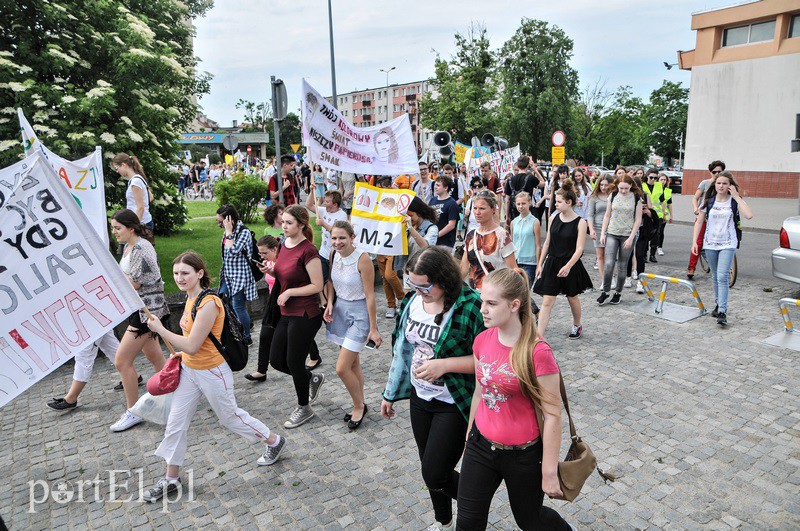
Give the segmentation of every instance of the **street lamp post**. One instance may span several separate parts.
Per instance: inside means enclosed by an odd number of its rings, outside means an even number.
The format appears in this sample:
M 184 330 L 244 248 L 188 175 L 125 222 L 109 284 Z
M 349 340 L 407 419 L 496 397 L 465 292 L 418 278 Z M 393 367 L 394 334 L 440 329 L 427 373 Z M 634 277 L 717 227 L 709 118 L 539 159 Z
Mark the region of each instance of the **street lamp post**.
M 388 88 L 389 84 L 389 72 L 390 72 L 396 69 L 394 66 L 388 69 L 381 69 L 378 71 L 383 72 L 386 74 L 386 85 Z
M 335 64 L 333 30 L 331 0 L 328 0 L 329 24 L 330 47 L 332 88 L 332 101 L 334 108 L 338 109 L 338 102 L 336 84 Z

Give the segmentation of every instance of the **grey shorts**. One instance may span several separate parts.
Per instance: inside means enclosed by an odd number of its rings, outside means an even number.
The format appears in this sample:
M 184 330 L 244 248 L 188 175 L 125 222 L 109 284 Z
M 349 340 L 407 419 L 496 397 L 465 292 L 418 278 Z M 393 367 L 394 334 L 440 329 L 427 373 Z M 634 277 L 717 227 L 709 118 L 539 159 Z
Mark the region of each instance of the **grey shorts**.
M 369 316 L 365 299 L 353 301 L 337 298 L 332 313 L 334 322 L 326 323 L 326 336 L 327 340 L 348 350 L 358 353 L 363 349 L 366 343 L 370 329 Z

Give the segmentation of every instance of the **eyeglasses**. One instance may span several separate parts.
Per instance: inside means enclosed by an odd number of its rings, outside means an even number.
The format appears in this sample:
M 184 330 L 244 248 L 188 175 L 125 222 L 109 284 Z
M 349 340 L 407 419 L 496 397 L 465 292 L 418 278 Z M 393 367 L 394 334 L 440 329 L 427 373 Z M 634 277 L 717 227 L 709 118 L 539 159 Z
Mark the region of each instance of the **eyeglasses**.
M 118 172 L 120 167 L 121 167 L 121 165 L 117 165 L 112 168 L 114 172 Z
M 420 286 L 415 284 L 409 280 L 407 280 L 409 287 L 416 291 L 422 295 L 428 295 L 433 288 L 433 284 L 426 286 Z
M 714 175 L 716 175 L 722 172 L 722 170 L 713 170 L 710 172 Z

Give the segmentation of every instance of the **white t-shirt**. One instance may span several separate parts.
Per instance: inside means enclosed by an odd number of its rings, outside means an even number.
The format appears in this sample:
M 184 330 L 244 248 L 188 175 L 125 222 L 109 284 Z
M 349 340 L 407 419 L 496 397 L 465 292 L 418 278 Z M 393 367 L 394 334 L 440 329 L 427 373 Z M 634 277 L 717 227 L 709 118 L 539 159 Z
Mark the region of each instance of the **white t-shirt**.
M 336 171 L 329 169 L 326 173 L 325 177 L 326 185 L 326 191 L 334 191 L 338 190 L 338 181 Z
M 347 213 L 343 210 L 341 208 L 335 212 L 331 213 L 326 210 L 324 206 L 320 206 L 317 211 L 317 215 L 328 224 L 331 225 L 337 221 L 348 221 Z M 331 241 L 331 233 L 323 227 L 322 230 L 322 242 L 319 251 L 320 256 L 328 261 L 332 250 Z
M 735 249 L 738 241 L 733 218 L 732 202 L 732 198 L 724 202 L 715 201 L 708 215 L 703 245 L 704 249 L 710 250 Z
M 132 188 L 136 187 L 142 190 L 143 194 L 144 211 L 141 220 L 142 224 L 148 223 L 153 220 L 149 210 L 149 191 L 145 182 L 139 174 L 135 174 L 130 180 L 126 192 L 126 208 L 136 213 L 137 209 Z
M 437 325 L 434 321 L 436 314 L 429 314 L 424 310 L 422 297 L 416 295 L 410 303 L 408 317 L 406 324 L 405 333 L 406 340 L 414 346 L 410 371 L 411 382 L 415 389 L 418 397 L 427 401 L 434 399 L 451 404 L 455 404 L 442 378 L 430 382 L 418 379 L 415 374 L 417 369 L 425 362 L 434 358 L 435 354 L 434 348 L 440 337 L 441 332 L 452 315 L 453 308 L 444 314 L 441 324 Z

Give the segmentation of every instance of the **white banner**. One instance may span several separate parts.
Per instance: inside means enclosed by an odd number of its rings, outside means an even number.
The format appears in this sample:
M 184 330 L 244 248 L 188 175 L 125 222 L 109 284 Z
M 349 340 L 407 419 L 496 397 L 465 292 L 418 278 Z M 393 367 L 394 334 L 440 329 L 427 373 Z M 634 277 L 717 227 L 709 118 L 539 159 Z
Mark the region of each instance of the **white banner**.
M 353 206 L 351 220 L 356 236 L 355 245 L 361 250 L 365 252 L 390 256 L 404 255 L 408 253 L 407 233 L 404 221 L 409 206 L 415 194 L 409 190 L 379 188 L 358 181 L 355 185 Z
M 18 163 L 0 171 L 0 408 L 72 357 L 74 353 L 86 347 L 142 306 L 140 299 L 68 190 L 42 154 L 35 153 Z
M 41 143 L 23 113 L 22 109 L 18 109 L 18 115 L 26 157 L 38 152 L 44 155 L 83 211 L 96 231 L 100 236 L 104 244 L 108 247 L 108 223 L 106 209 L 104 179 L 101 150 L 98 146 L 93 153 L 81 159 L 74 161 L 70 161 L 55 154 Z
M 520 156 L 520 147 L 518 143 L 515 147 L 504 150 L 493 152 L 487 155 L 484 155 L 478 158 L 472 158 L 470 166 L 475 175 L 480 175 L 480 165 L 484 162 L 488 161 L 492 169 L 498 176 L 501 180 L 507 173 L 516 173 L 514 166 Z
M 369 127 L 354 127 L 324 98 L 303 79 L 303 144 L 308 147 L 313 162 L 328 168 L 350 173 L 393 176 L 407 173 L 416 174 L 419 170 L 417 154 L 407 114 L 381 124 Z

